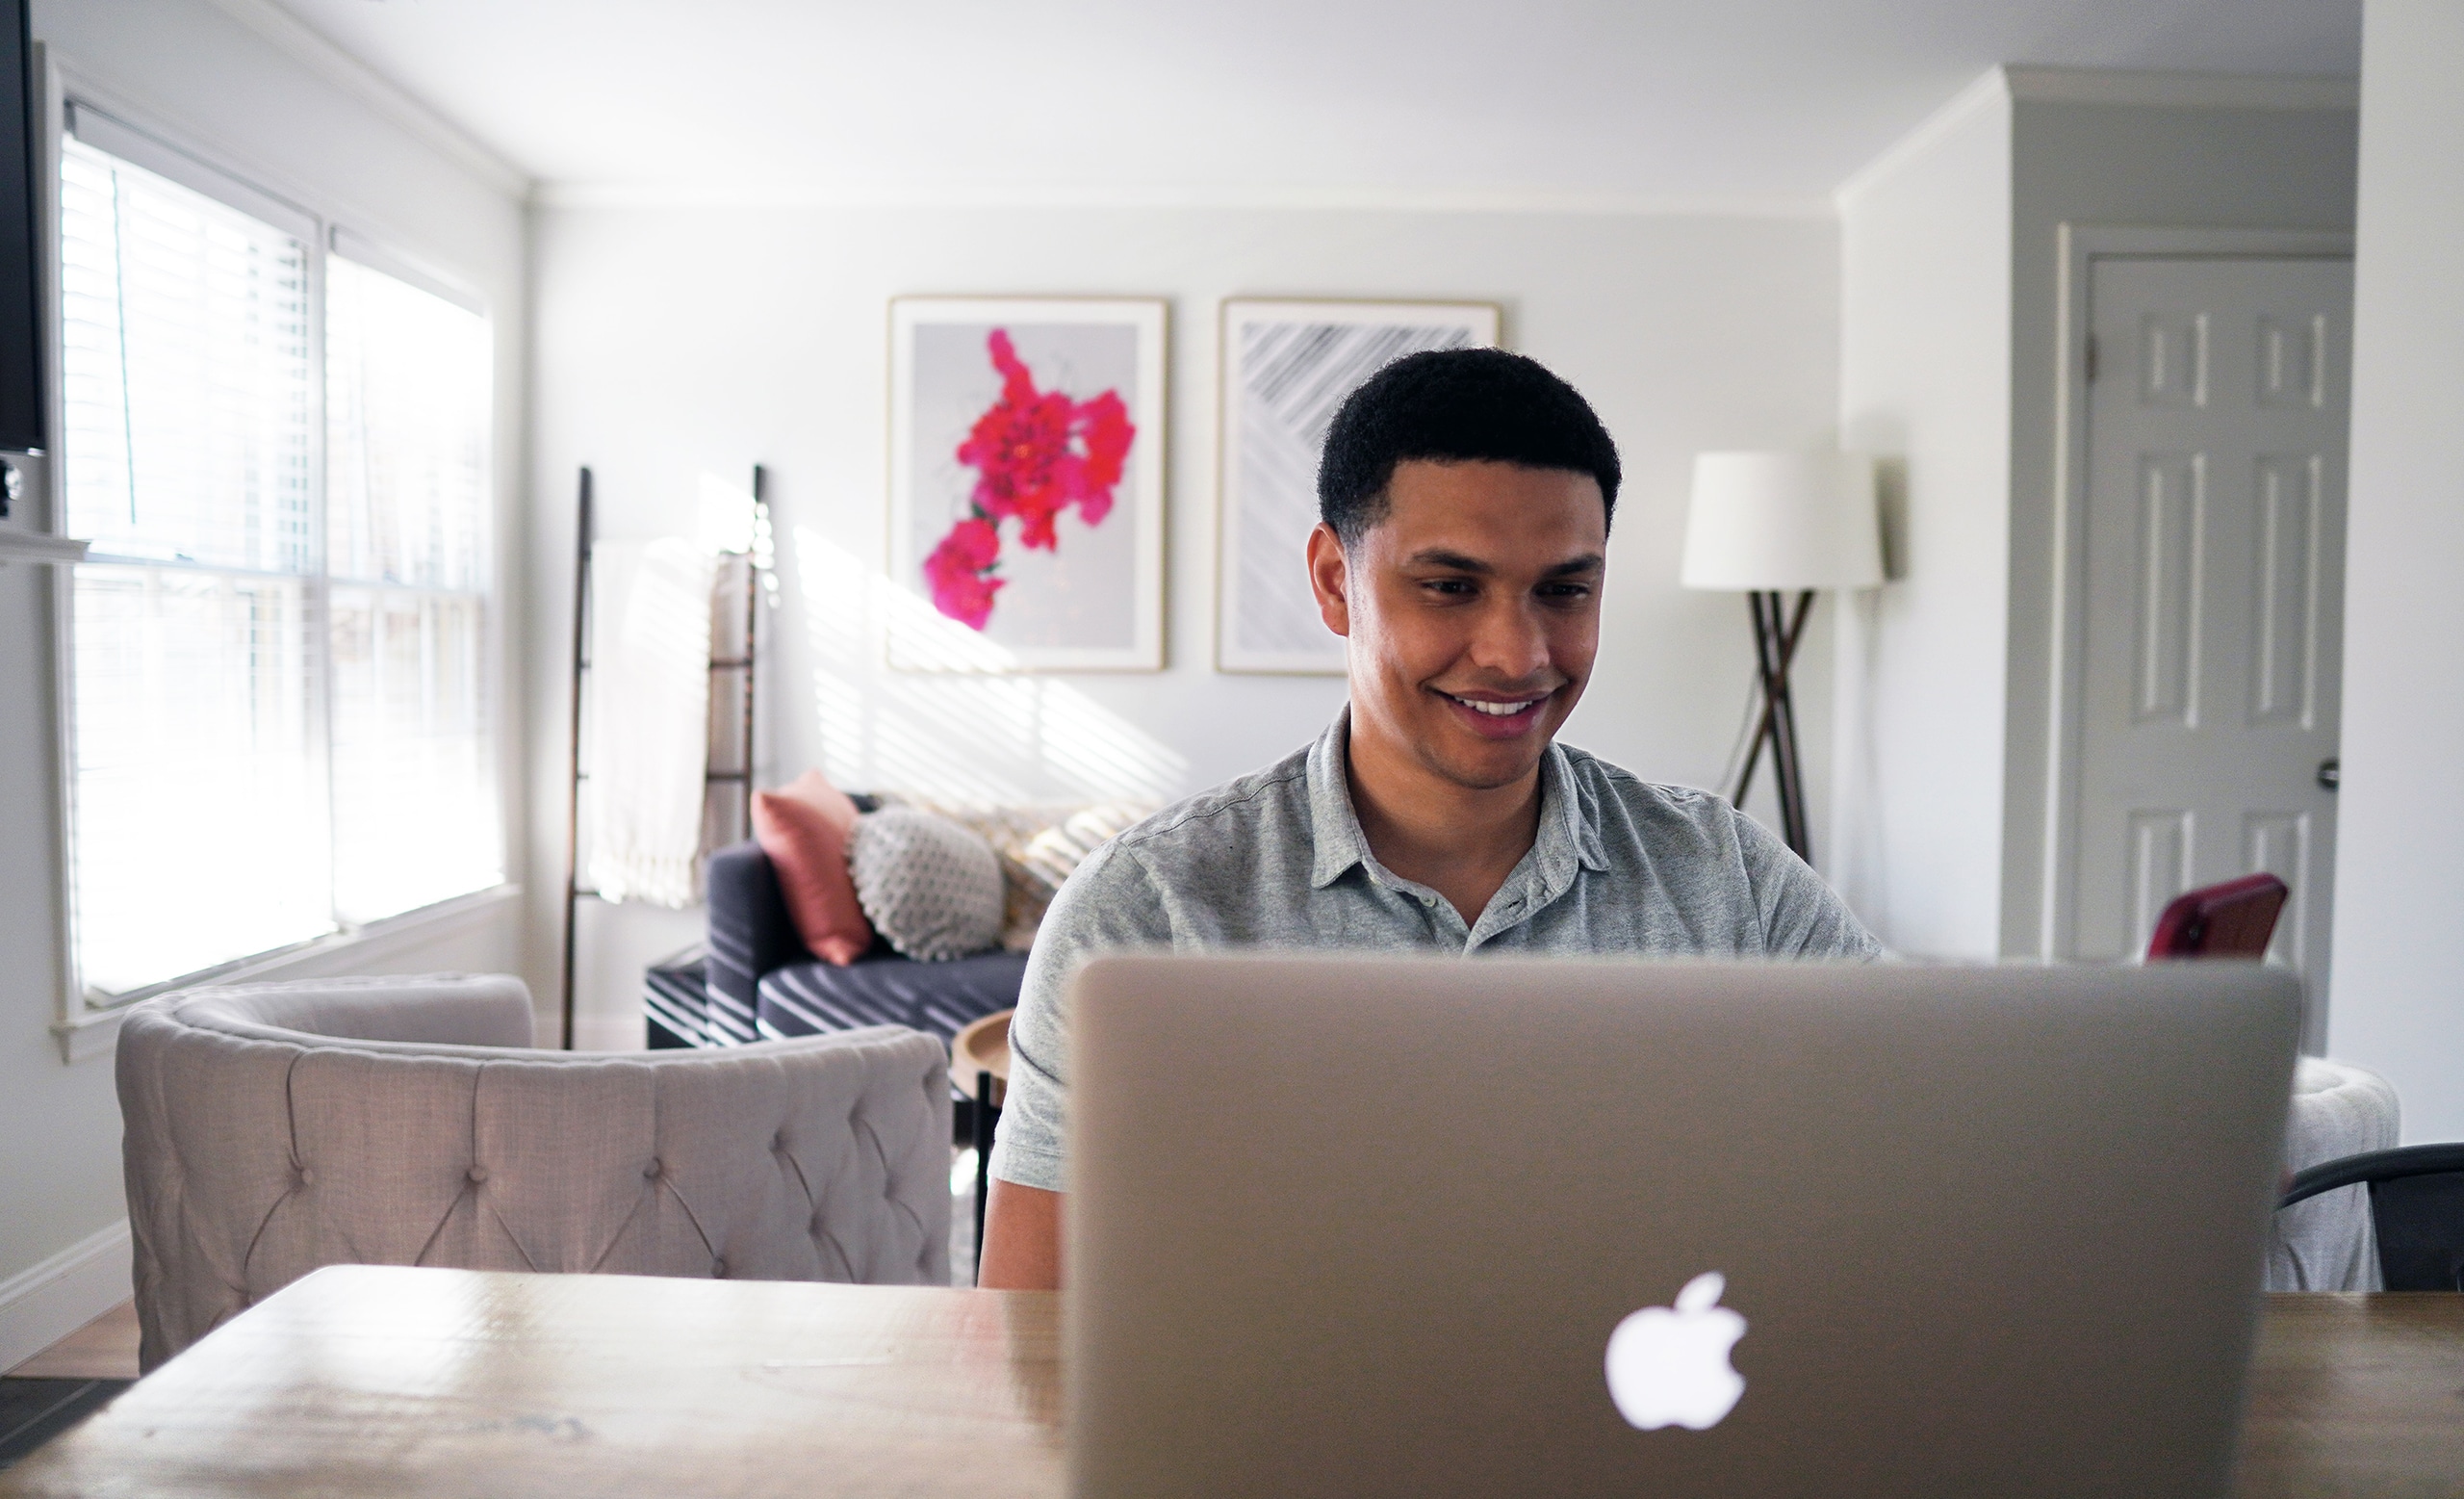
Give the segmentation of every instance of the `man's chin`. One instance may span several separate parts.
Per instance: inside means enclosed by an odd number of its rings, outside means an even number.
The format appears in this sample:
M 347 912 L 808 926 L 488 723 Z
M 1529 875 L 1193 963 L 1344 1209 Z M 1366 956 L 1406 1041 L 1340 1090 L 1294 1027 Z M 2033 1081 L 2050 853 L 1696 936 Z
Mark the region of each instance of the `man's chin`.
M 1530 776 L 1553 737 L 1551 728 L 1537 728 L 1514 740 L 1478 742 L 1471 745 L 1424 741 L 1421 747 L 1423 762 L 1446 780 L 1468 790 L 1494 790 L 1512 786 Z

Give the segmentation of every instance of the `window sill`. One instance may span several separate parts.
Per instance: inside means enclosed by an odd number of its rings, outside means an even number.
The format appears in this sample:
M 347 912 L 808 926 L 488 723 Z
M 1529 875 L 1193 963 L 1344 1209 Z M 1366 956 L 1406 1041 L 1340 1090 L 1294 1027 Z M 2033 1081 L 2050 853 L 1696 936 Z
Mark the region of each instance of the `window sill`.
M 122 1019 L 138 1002 L 187 988 L 316 976 L 333 971 L 332 961 L 346 954 L 364 962 L 380 962 L 423 944 L 475 927 L 520 900 L 521 886 L 507 883 L 235 965 L 226 969 L 194 975 L 129 995 L 108 1008 L 87 1007 L 82 1014 L 52 1025 L 64 1063 L 72 1064 L 113 1052 Z
M 87 541 L 4 528 L 0 528 L 0 563 L 17 561 L 72 564 L 85 559 L 89 545 Z
M 55 1022 L 51 1028 L 60 1047 L 64 1064 L 73 1064 L 111 1053 L 115 1048 L 120 1024 L 126 1013 L 126 1006 L 104 1011 L 91 1011 L 73 1020 Z

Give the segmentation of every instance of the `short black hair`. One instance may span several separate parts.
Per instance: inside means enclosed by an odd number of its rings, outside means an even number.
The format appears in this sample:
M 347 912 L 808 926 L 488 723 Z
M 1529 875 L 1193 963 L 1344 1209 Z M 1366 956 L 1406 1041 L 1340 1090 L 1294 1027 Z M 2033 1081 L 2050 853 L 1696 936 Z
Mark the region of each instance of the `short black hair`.
M 1482 348 L 1421 351 L 1387 364 L 1348 397 L 1331 422 L 1317 476 L 1321 516 L 1348 548 L 1389 514 L 1389 485 L 1397 465 L 1409 460 L 1502 462 L 1527 468 L 1570 471 L 1592 477 L 1611 520 L 1622 473 L 1614 443 L 1586 400 L 1574 388 L 1535 360 L 1501 349 Z

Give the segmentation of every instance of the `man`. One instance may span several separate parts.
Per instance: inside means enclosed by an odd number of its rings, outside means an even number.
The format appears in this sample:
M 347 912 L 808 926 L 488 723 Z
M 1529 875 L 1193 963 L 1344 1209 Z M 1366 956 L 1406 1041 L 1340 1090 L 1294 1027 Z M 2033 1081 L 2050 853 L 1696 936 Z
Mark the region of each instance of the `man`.
M 1553 738 L 1582 694 L 1597 652 L 1606 540 L 1621 473 L 1613 442 L 1580 395 L 1534 361 L 1497 349 L 1418 353 L 1386 367 L 1348 399 L 1331 426 L 1318 479 L 1322 518 L 1308 542 L 1307 563 L 1324 622 L 1348 640 L 1349 705 L 1311 748 L 1145 820 L 1090 858 L 1053 901 L 1035 944 L 1014 1026 L 1011 1087 L 995 1150 L 980 1285 L 1057 1288 L 1065 1139 L 1065 987 L 1078 965 L 1098 950 L 1267 947 L 1414 952 L 1872 959 L 1880 946 L 1825 885 L 1775 838 L 1712 794 L 1655 785 Z

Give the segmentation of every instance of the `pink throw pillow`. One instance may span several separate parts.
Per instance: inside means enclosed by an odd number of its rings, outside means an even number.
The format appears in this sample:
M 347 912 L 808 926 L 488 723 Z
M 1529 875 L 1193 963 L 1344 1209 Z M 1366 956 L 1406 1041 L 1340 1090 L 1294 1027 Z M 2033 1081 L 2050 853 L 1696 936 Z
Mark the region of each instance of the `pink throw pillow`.
M 793 781 L 767 794 L 794 798 L 810 806 L 820 813 L 843 840 L 851 832 L 860 813 L 852 799 L 830 783 L 820 770 L 808 770 Z
M 756 840 L 772 863 L 789 916 L 807 948 L 834 966 L 848 966 L 872 946 L 874 932 L 857 897 L 846 858 L 846 838 L 859 814 L 853 803 L 814 771 L 776 791 L 757 791 L 752 802 Z

